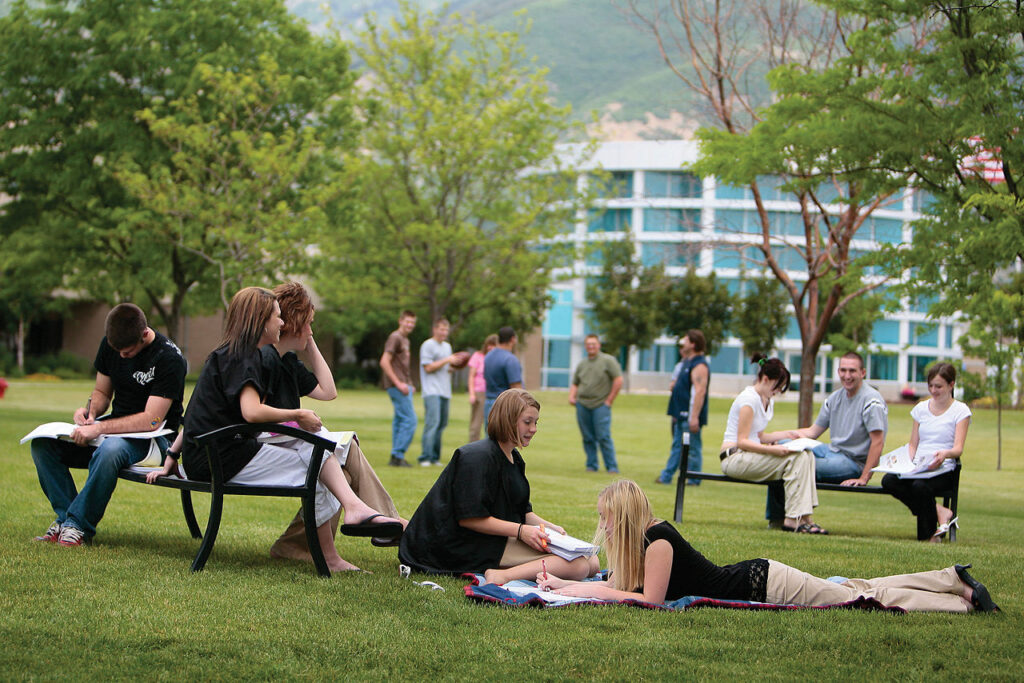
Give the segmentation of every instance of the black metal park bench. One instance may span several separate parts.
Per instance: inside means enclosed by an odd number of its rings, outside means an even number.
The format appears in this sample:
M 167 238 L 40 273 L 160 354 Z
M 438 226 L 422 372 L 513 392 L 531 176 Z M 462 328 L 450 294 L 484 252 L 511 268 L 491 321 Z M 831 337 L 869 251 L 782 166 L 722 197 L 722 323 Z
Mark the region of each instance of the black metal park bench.
M 307 541 L 316 571 L 323 578 L 331 575 L 317 537 L 314 506 L 317 481 L 323 454 L 334 450 L 336 443 L 289 425 L 262 423 L 249 423 L 229 426 L 205 434 L 197 438 L 200 449 L 206 453 L 210 468 L 210 482 L 167 476 L 157 478 L 153 485 L 180 490 L 182 507 L 186 523 L 193 538 L 203 539 L 191 565 L 191 571 L 197 572 L 203 569 L 211 553 L 218 534 L 222 515 L 224 496 L 244 496 L 299 497 L 301 501 Z M 238 435 L 257 435 L 264 432 L 272 432 L 289 436 L 305 441 L 313 445 L 313 451 L 303 486 L 249 485 L 226 483 L 220 459 L 215 455 L 221 443 Z M 192 492 L 208 493 L 212 496 L 205 534 L 201 532 L 195 514 L 191 497 Z M 145 484 L 147 471 L 143 468 L 124 468 L 119 473 L 119 479 Z
M 759 482 L 737 479 L 721 474 L 690 471 L 688 470 L 679 474 L 676 491 L 673 521 L 681 523 L 686 489 L 686 481 L 690 479 L 742 484 L 748 484 L 766 486 L 777 483 L 781 485 L 781 480 L 776 480 Z M 861 486 L 857 487 L 818 482 L 815 487 L 819 491 L 835 491 L 848 493 L 877 494 L 892 495 L 880 486 Z M 942 492 L 944 506 L 953 511 L 953 517 L 957 516 L 958 491 L 961 467 L 959 461 L 955 467 L 951 487 L 946 491 Z M 949 531 L 950 542 L 956 542 L 956 529 L 954 525 Z M 687 463 L 688 447 L 684 446 L 681 462 Z

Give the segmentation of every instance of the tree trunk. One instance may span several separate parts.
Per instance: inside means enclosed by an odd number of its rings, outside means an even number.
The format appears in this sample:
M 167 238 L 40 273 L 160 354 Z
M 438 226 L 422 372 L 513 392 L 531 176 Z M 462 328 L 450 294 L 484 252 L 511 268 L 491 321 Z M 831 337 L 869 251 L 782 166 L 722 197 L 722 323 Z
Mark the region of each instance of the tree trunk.
M 809 346 L 805 344 L 801 353 L 801 362 L 798 410 L 798 425 L 802 428 L 810 426 L 813 420 L 814 383 L 816 378 L 816 362 L 820 345 Z
M 18 325 L 16 339 L 16 359 L 19 370 L 24 373 L 25 368 L 24 363 L 25 329 L 25 323 L 24 316 L 19 316 L 18 321 Z

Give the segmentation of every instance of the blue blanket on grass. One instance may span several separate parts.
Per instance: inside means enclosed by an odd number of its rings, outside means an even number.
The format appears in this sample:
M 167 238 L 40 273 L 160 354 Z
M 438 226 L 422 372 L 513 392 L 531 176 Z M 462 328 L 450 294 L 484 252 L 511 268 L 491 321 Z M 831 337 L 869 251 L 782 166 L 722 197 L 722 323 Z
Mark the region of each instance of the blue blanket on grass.
M 679 611 L 704 607 L 753 610 L 787 611 L 794 610 L 857 609 L 904 614 L 905 610 L 899 607 L 888 607 L 872 598 L 860 597 L 852 601 L 821 606 L 782 604 L 737 600 L 724 600 L 699 596 L 686 596 L 660 605 L 639 600 L 606 601 L 593 599 L 567 599 L 563 601 L 548 601 L 529 591 L 530 587 L 536 588 L 536 583 L 523 580 L 510 582 L 504 586 L 493 584 L 482 584 L 483 576 L 478 574 L 464 574 L 472 582 L 464 587 L 466 597 L 483 603 L 498 604 L 510 607 L 563 607 L 577 604 L 608 605 L 622 605 L 654 610 Z

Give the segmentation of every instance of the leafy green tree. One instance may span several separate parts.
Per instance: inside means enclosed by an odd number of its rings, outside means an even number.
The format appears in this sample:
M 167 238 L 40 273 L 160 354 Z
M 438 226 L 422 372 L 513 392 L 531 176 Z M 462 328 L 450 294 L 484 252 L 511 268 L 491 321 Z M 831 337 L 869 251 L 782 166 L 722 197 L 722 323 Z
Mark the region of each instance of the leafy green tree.
M 718 281 L 713 271 L 707 277 L 698 275 L 694 268 L 690 268 L 684 276 L 674 281 L 668 295 L 665 329 L 671 335 L 679 338 L 692 329 L 701 329 L 708 343 L 708 354 L 713 355 L 717 353 L 727 335 L 733 314 L 734 298 L 726 285 Z
M 790 299 L 784 288 L 776 279 L 765 277 L 745 281 L 746 289 L 733 316 L 732 329 L 734 333 L 741 341 L 744 353 L 748 358 L 758 352 L 768 355 L 775 346 L 776 340 L 781 338 L 786 332 L 790 318 L 788 310 Z
M 496 31 L 454 14 L 442 17 L 402 2 L 400 15 L 384 27 L 371 15 L 356 47 L 365 69 L 363 115 L 364 128 L 358 152 L 348 160 L 351 183 L 360 187 L 363 212 L 322 245 L 327 264 L 320 270 L 316 288 L 332 306 L 351 313 L 340 318 L 348 335 L 357 339 L 374 325 L 393 323 L 399 309 L 412 308 L 425 318 L 448 317 L 455 333 L 472 318 L 481 317 L 527 330 L 538 325 L 549 302 L 550 273 L 561 257 L 557 250 L 541 244 L 573 221 L 586 199 L 577 189 L 576 160 L 566 161 L 556 154 L 555 142 L 574 132 L 567 109 L 553 105 L 543 73 L 526 58 L 515 34 Z
M 590 312 L 601 335 L 604 346 L 609 352 L 625 348 L 627 352 L 634 346 L 642 349 L 649 348 L 665 326 L 672 281 L 665 273 L 663 264 L 644 267 L 636 253 L 636 246 L 631 238 L 605 241 L 591 246 L 601 251 L 602 271 L 587 284 L 586 296 L 592 307 Z M 630 370 L 627 363 L 626 371 L 627 377 Z
M 702 157 L 693 169 L 703 175 L 715 175 L 719 183 L 748 188 L 758 216 L 753 226 L 742 228 L 719 248 L 736 247 L 747 265 L 779 281 L 787 295 L 802 339 L 800 377 L 814 378 L 817 356 L 834 317 L 853 301 L 883 284 L 884 277 L 863 278 L 854 239 L 872 239 L 869 220 L 873 212 L 903 198 L 898 193 L 906 180 L 866 163 L 885 151 L 881 142 L 852 125 L 843 127 L 824 114 L 821 104 L 808 95 L 809 83 L 851 48 L 844 39 L 848 26 L 840 16 L 798 3 L 768 3 L 748 1 L 706 3 L 701 0 L 656 0 L 650 3 L 626 0 L 635 15 L 654 38 L 659 50 L 687 88 L 703 100 L 709 124 L 698 131 Z M 782 223 L 766 202 L 774 196 L 798 203 L 799 210 L 794 225 Z M 798 420 L 804 426 L 813 420 L 813 381 L 801 381 Z M 769 93 L 758 86 L 757 69 L 769 67 Z
M 64 257 L 60 250 L 46 244 L 46 230 L 21 229 L 7 236 L 0 234 L 0 311 L 7 315 L 0 315 L 0 326 L 5 318 L 12 320 L 15 362 L 20 371 L 25 371 L 25 341 L 30 325 L 43 313 L 64 310 L 68 300 L 52 295 L 62 284 L 61 263 Z
M 156 174 L 171 166 L 171 151 L 137 112 L 151 110 L 154 121 L 170 115 L 176 103 L 204 86 L 198 64 L 242 71 L 257 71 L 261 55 L 268 55 L 294 79 L 290 102 L 281 104 L 272 112 L 277 134 L 290 127 L 300 130 L 306 117 L 320 115 L 326 95 L 348 98 L 348 53 L 343 44 L 315 37 L 276 0 L 255 0 L 239 3 L 223 0 L 83 0 L 73 3 L 51 0 L 40 3 L 17 2 L 0 22 L 0 191 L 11 198 L 0 216 L 0 234 L 9 235 L 22 230 L 47 231 L 36 243 L 39 248 L 61 250 L 64 285 L 102 300 L 133 299 L 145 308 L 154 306 L 173 335 L 178 310 L 200 312 L 218 304 L 218 298 L 199 298 L 194 309 L 177 300 L 194 285 L 203 293 L 202 257 L 176 247 L 167 236 L 176 230 L 174 219 L 146 208 L 123 184 L 117 173 L 127 165 Z M 342 118 L 332 118 L 341 136 L 353 132 Z
M 219 302 L 225 310 L 233 292 L 248 284 L 272 285 L 291 274 L 305 271 L 308 246 L 317 244 L 325 234 L 330 206 L 345 198 L 333 159 L 342 153 L 323 121 L 332 118 L 331 104 L 346 106 L 343 99 L 327 96 L 307 118 L 294 117 L 294 125 L 281 126 L 281 112 L 296 106 L 295 89 L 306 87 L 301 80 L 282 72 L 270 57 L 262 57 L 256 71 L 217 68 L 204 64 L 197 65 L 199 91 L 171 102 L 167 116 L 159 116 L 150 108 L 138 114 L 153 136 L 173 151 L 168 163 L 141 167 L 129 157 L 114 175 L 143 208 L 138 217 L 149 235 L 159 235 L 178 262 L 178 272 L 185 276 L 175 280 L 168 319 L 178 319 L 186 295 Z
M 827 2 L 840 9 L 862 28 L 849 38 L 854 51 L 815 85 L 815 100 L 837 120 L 882 144 L 880 153 L 864 163 L 904 179 L 917 187 L 919 203 L 929 215 L 914 224 L 912 243 L 892 245 L 877 256 L 895 274 L 911 273 L 904 290 L 911 294 L 942 292 L 928 312 L 933 316 L 958 315 L 969 321 L 999 322 L 995 312 L 1024 305 L 1024 299 L 1002 287 L 1001 271 L 1019 269 L 1024 258 L 1024 141 L 1019 120 L 1024 103 L 1024 9 L 1020 2 L 970 3 L 916 0 L 887 4 L 864 0 Z M 972 350 L 998 365 L 996 344 L 979 343 Z M 998 327 L 987 333 L 972 322 L 972 336 L 998 338 Z

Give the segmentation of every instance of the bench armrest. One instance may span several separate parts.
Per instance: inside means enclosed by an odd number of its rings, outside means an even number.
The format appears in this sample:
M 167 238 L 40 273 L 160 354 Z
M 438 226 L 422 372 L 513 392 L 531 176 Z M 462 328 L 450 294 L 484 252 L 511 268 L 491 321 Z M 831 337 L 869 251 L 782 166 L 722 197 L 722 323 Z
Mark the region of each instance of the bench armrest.
M 196 437 L 197 446 L 206 453 L 209 464 L 211 484 L 215 487 L 221 487 L 225 483 L 221 461 L 215 457 L 217 444 L 236 435 L 255 436 L 266 431 L 282 434 L 313 444 L 313 451 L 307 472 L 306 485 L 311 489 L 317 481 L 324 451 L 333 452 L 336 447 L 336 442 L 293 426 L 273 423 L 241 423 L 212 430 Z

